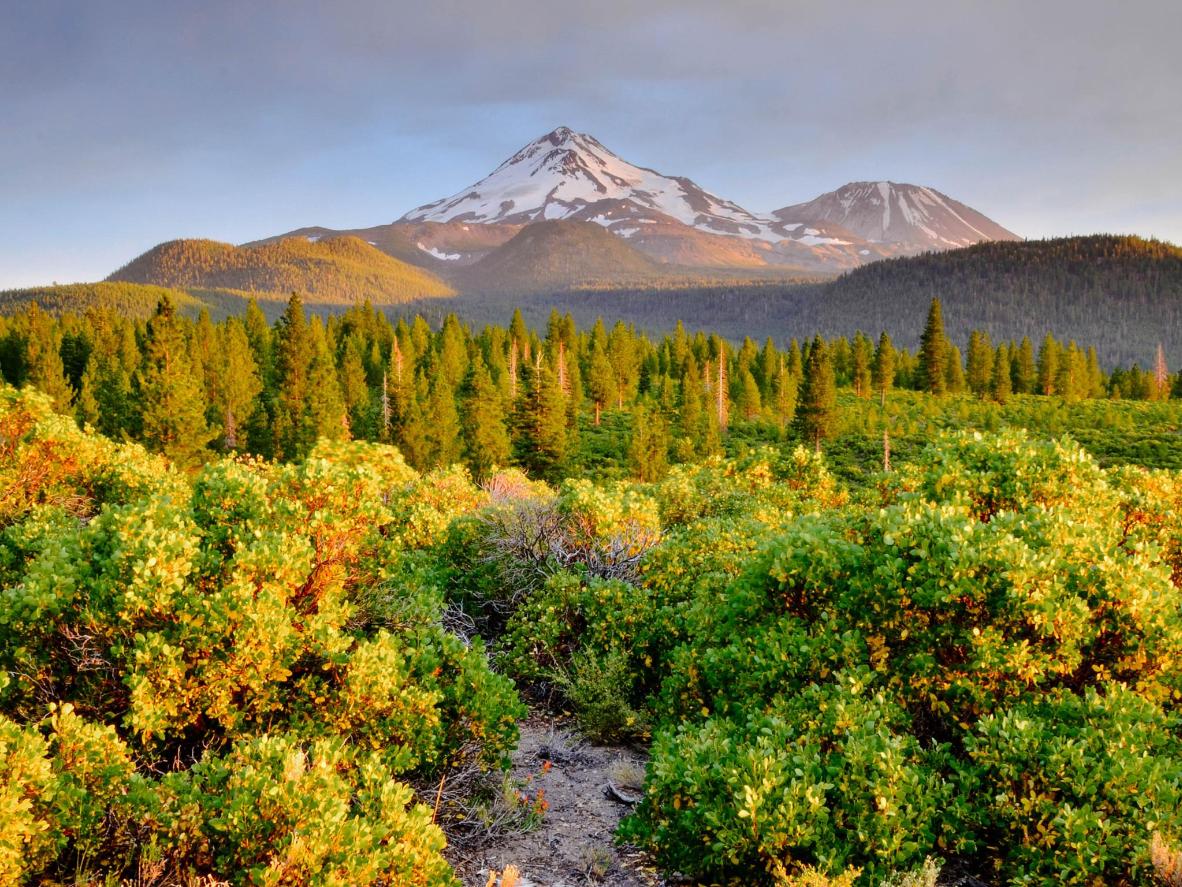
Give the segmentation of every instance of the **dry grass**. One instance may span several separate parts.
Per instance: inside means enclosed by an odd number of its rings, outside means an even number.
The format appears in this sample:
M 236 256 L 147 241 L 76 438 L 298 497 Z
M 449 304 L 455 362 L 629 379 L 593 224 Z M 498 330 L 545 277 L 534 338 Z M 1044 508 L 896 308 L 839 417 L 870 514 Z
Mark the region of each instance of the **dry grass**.
M 1165 840 L 1160 833 L 1155 832 L 1152 837 L 1150 849 L 1151 860 L 1158 880 L 1168 887 L 1182 887 L 1182 852 Z
M 644 765 L 632 759 L 620 757 L 610 765 L 608 772 L 610 780 L 617 786 L 623 789 L 630 789 L 638 792 L 642 790 L 646 773 Z

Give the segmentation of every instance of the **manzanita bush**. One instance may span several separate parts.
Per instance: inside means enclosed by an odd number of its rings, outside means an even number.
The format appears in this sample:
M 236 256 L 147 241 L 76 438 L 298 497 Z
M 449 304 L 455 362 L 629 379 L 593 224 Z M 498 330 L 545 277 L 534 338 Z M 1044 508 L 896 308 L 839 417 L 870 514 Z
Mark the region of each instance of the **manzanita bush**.
M 485 497 L 462 473 L 426 480 L 405 465 L 395 449 L 375 445 L 327 444 L 292 466 L 224 459 L 185 479 L 137 448 L 108 443 L 52 416 L 40 395 L 3 391 L 0 467 L 6 493 L 0 505 L 0 563 L 5 579 L 0 601 L 0 800 L 0 882 L 11 883 L 84 872 L 133 873 L 149 862 L 176 878 L 206 874 L 247 884 L 454 884 L 441 831 L 401 778 L 440 774 L 457 765 L 494 767 L 513 744 L 522 709 L 509 681 L 491 672 L 483 650 L 442 629 L 443 594 L 414 563 L 456 514 L 484 503 Z
M 325 441 L 296 464 L 225 458 L 186 476 L 138 447 L 110 442 L 53 415 L 41 395 L 0 389 L 0 883 L 59 882 L 90 877 L 220 878 L 239 884 L 455 884 L 441 831 L 409 785 L 435 783 L 455 767 L 495 768 L 514 743 L 523 708 L 509 677 L 540 702 L 572 709 L 591 736 L 652 742 L 644 799 L 621 831 L 669 870 L 709 882 L 866 886 L 949 859 L 994 883 L 1137 885 L 1154 878 L 1153 860 L 1182 837 L 1182 478 L 1168 471 L 1102 467 L 1076 443 L 1040 441 L 1016 431 L 945 433 L 902 465 L 848 493 L 813 450 L 758 448 L 736 457 L 673 466 L 661 481 L 540 484 L 515 471 L 491 471 L 479 486 L 460 467 L 419 474 L 391 446 Z

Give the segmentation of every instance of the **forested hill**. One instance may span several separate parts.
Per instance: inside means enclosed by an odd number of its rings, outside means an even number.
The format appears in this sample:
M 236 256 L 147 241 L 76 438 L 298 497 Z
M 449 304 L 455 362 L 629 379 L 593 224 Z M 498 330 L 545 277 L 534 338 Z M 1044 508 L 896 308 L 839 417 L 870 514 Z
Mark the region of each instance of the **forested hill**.
M 820 288 L 818 298 L 801 302 L 796 308 L 796 320 L 806 328 L 838 333 L 860 324 L 865 329 L 889 329 L 903 344 L 915 345 L 916 320 L 935 296 L 942 299 L 949 336 L 959 340 L 973 329 L 984 329 L 996 338 L 1040 337 L 1050 329 L 1063 338 L 1099 343 L 1107 363 L 1149 362 L 1160 340 L 1175 359 L 1182 358 L 1182 248 L 1167 243 L 1128 236 L 1098 235 L 1040 241 L 983 243 L 955 251 L 882 261 L 859 268 Z
M 596 316 L 624 319 L 656 334 L 671 330 L 679 319 L 689 328 L 712 329 L 738 342 L 745 336 L 783 341 L 819 334 L 851 337 L 858 331 L 887 331 L 900 344 L 915 348 L 928 305 L 935 296 L 942 300 L 949 337 L 963 342 L 974 328 L 986 331 L 996 340 L 1040 340 L 1048 331 L 1065 340 L 1094 343 L 1104 365 L 1151 364 L 1159 342 L 1163 344 L 1171 366 L 1182 364 L 1182 248 L 1158 241 L 1126 236 L 1099 235 L 1039 241 L 984 243 L 953 251 L 874 262 L 829 282 L 793 285 L 770 281 L 717 281 L 704 285 L 680 287 L 666 282 L 661 290 L 632 288 L 515 299 L 531 323 L 543 323 L 552 307 L 569 312 L 581 323 L 591 323 Z M 502 318 L 512 306 L 467 297 L 446 308 L 480 320 Z M 432 306 L 420 304 L 417 309 L 432 315 Z
M 158 245 L 112 274 L 107 280 L 154 284 L 197 292 L 209 290 L 286 299 L 294 290 L 304 294 L 309 303 L 333 305 L 359 304 L 366 301 L 378 306 L 396 305 L 413 299 L 449 296 L 454 290 L 429 272 L 391 257 L 356 237 L 343 237 L 320 241 L 295 237 L 244 248 L 209 240 L 177 240 Z
M 473 293 L 507 293 L 517 295 L 541 292 L 554 292 L 588 286 L 653 286 L 664 273 L 660 265 L 599 225 L 589 222 L 549 220 L 526 226 L 512 238 L 464 271 L 461 276 L 462 290 Z
M 179 312 L 195 316 L 204 307 L 217 315 L 216 307 L 183 291 L 152 285 L 119 281 L 109 282 L 52 285 L 0 291 L 0 314 L 12 314 L 20 312 L 34 304 L 50 314 L 74 313 L 81 314 L 91 308 L 107 308 L 125 317 L 146 318 L 152 315 L 164 294 L 170 296 Z

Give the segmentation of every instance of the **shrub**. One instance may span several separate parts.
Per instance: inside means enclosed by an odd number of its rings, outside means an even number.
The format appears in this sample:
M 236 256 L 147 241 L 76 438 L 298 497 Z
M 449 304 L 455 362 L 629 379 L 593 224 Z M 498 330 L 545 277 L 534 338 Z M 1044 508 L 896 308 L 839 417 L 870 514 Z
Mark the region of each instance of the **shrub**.
M 459 471 L 419 477 L 389 447 L 325 443 L 306 461 L 281 467 L 248 459 L 216 461 L 191 477 L 177 476 L 135 449 L 116 446 L 47 415 L 40 399 L 4 390 L 0 394 L 0 473 L 21 488 L 17 497 L 0 488 L 0 574 L 0 775 L 0 879 L 84 877 L 95 866 L 114 879 L 141 869 L 174 881 L 218 875 L 238 883 L 455 884 L 429 811 L 411 803 L 412 790 L 394 777 L 431 778 L 447 768 L 489 769 L 502 763 L 524 712 L 509 681 L 491 671 L 482 644 L 466 642 L 443 628 L 444 597 L 425 561 L 451 521 L 484 505 L 488 498 Z
M 570 701 L 578 717 L 580 731 L 596 742 L 616 742 L 646 735 L 648 728 L 647 717 L 630 703 L 635 694 L 636 676 L 623 652 L 616 650 L 600 653 L 590 648 L 575 654 L 567 671 L 559 673 L 559 687 Z
M 924 749 L 910 733 L 907 715 L 880 691 L 873 690 L 868 675 L 843 674 L 826 686 L 811 686 L 799 694 L 778 699 L 765 714 L 751 713 L 747 718 L 709 718 L 700 726 L 665 727 L 655 738 L 644 801 L 638 815 L 625 825 L 625 834 L 645 841 L 664 865 L 697 876 L 763 873 L 766 881 L 776 872 L 795 874 L 812 865 L 834 875 L 849 866 L 864 866 L 868 875 L 880 875 L 922 859 L 929 848 L 972 849 L 958 834 L 958 820 L 964 815 L 951 783 L 940 775 L 946 755 L 943 749 Z
M 1083 696 L 1062 691 L 985 717 L 965 739 L 967 784 L 980 798 L 977 828 L 1000 836 L 1001 873 L 1013 884 L 1072 883 L 1145 883 L 1152 876 L 1151 839 L 1156 829 L 1176 833 L 1182 825 L 1182 752 L 1177 739 L 1177 720 L 1121 685 L 1089 688 Z
M 264 885 L 307 883 L 349 885 L 398 884 L 443 887 L 458 884 L 441 853 L 445 843 L 442 832 L 432 823 L 430 809 L 413 802 L 411 788 L 392 780 L 379 755 L 354 750 L 339 741 L 322 740 L 305 746 L 286 736 L 268 736 L 235 745 L 225 756 L 207 756 L 187 771 L 165 777 L 155 790 L 138 796 L 138 813 L 150 826 L 172 871 L 208 866 L 239 884 Z

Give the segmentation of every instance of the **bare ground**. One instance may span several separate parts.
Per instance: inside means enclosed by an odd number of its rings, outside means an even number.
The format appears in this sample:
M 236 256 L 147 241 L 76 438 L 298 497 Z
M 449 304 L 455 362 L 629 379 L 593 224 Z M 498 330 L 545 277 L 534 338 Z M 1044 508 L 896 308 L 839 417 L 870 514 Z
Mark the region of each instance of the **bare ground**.
M 662 883 L 641 852 L 614 844 L 616 826 L 631 807 L 619 797 L 629 798 L 636 787 L 628 785 L 643 774 L 644 754 L 630 747 L 593 745 L 580 741 L 569 724 L 536 713 L 520 725 L 521 739 L 512 761 L 512 775 L 532 795 L 541 789 L 549 806 L 537 827 L 492 838 L 478 846 L 448 849 L 449 856 L 466 887 L 487 887 L 491 871 L 501 872 L 509 865 L 516 866 L 521 876 L 518 887 L 583 887 L 590 884 L 605 887 L 656 887 Z

